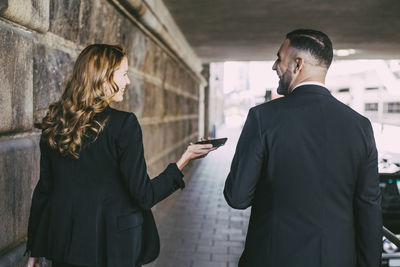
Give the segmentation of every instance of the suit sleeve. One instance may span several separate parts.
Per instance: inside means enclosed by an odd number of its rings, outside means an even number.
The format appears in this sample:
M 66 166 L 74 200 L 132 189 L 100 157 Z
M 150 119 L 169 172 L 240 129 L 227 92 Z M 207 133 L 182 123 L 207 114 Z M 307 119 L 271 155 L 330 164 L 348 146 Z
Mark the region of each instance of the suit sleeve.
M 39 228 L 39 224 L 45 219 L 44 211 L 47 204 L 53 188 L 53 180 L 51 174 L 51 169 L 49 157 L 49 146 L 41 141 L 40 144 L 40 150 L 41 154 L 40 159 L 40 177 L 38 182 L 35 188 L 33 193 L 29 219 L 28 224 L 28 238 L 26 250 L 25 254 L 26 254 L 35 250 L 34 246 L 39 247 L 42 242 L 45 242 L 45 240 L 38 240 L 44 237 L 38 235 Z
M 143 209 L 149 209 L 157 203 L 167 197 L 178 189 L 183 189 L 185 185 L 183 179 L 183 175 L 175 163 L 169 164 L 165 170 L 155 178 L 150 179 L 147 173 L 147 168 L 144 156 L 141 127 L 140 126 L 135 115 L 130 112 L 123 124 L 118 142 L 118 148 L 120 168 L 123 179 L 129 190 L 131 196 L 138 205 Z
M 234 157 L 232 161 L 230 172 L 225 183 L 224 191 L 224 195 L 227 202 L 231 207 L 239 209 L 244 209 L 252 205 L 252 202 L 257 184 L 262 172 L 262 168 L 266 154 L 264 147 L 264 143 L 262 139 L 259 123 L 254 113 L 254 109 L 250 109 L 249 113 L 244 126 L 237 145 Z
M 368 123 L 367 137 L 369 146 L 368 149 L 368 154 L 360 169 L 359 176 L 357 179 L 355 201 L 356 236 L 357 246 L 357 267 L 375 267 L 380 265 L 381 252 L 382 248 L 382 226 L 381 203 L 381 192 L 379 186 L 379 181 L 377 157 L 377 151 L 371 126 L 369 122 Z

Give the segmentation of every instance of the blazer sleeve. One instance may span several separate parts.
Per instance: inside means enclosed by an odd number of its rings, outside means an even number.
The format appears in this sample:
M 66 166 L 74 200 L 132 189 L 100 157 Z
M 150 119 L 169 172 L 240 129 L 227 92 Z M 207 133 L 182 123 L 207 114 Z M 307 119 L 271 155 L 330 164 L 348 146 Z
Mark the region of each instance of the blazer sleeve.
M 381 203 L 381 191 L 379 187 L 379 181 L 377 157 L 377 150 L 375 144 L 372 128 L 368 120 L 367 138 L 368 140 L 368 154 L 360 169 L 359 175 L 357 178 L 355 197 L 355 213 L 357 252 L 357 267 L 372 267 L 379 266 L 380 262 L 382 246 L 382 226 Z
M 225 183 L 224 191 L 224 195 L 227 202 L 231 207 L 239 209 L 244 209 L 252 205 L 252 201 L 255 193 L 255 189 L 262 172 L 262 168 L 266 154 L 259 124 L 253 109 L 250 110 L 244 126 L 237 145 L 234 157 L 232 161 L 230 172 Z
M 39 225 L 43 220 L 45 216 L 43 213 L 45 208 L 47 204 L 53 188 L 53 180 L 51 174 L 51 169 L 49 157 L 49 146 L 40 140 L 40 150 L 41 154 L 40 159 L 40 177 L 38 182 L 35 188 L 33 193 L 29 219 L 28 224 L 28 237 L 26 250 L 25 255 L 33 250 L 34 244 L 41 244 L 45 240 L 37 240 L 38 238 L 42 238 L 37 235 L 39 231 Z
M 183 179 L 183 175 L 175 163 L 169 164 L 165 170 L 155 178 L 150 179 L 147 173 L 147 168 L 144 156 L 141 128 L 134 113 L 129 113 L 123 124 L 117 143 L 120 168 L 123 179 L 129 190 L 131 196 L 138 205 L 143 209 L 149 209 L 157 203 L 167 197 L 178 189 L 183 189 L 185 185 Z

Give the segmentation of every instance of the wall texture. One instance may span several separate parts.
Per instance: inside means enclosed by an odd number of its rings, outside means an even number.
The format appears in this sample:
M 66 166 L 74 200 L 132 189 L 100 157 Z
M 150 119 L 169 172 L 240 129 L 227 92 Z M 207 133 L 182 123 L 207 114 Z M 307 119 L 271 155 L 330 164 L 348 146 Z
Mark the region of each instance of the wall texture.
M 21 247 L 25 242 L 31 195 L 38 178 L 40 153 L 38 147 L 40 132 L 32 126 L 46 114 L 48 105 L 58 99 L 78 53 L 87 45 L 93 43 L 120 43 L 128 50 L 130 86 L 126 91 L 124 101 L 118 104 L 115 108 L 133 112 L 138 116 L 143 130 L 145 154 L 151 176 L 161 171 L 168 163 L 177 160 L 189 142 L 198 139 L 199 111 L 199 92 L 202 82 L 200 74 L 177 56 L 173 50 L 157 40 L 155 36 L 136 20 L 113 1 L 101 0 L 0 0 L 0 202 L 0 265 L 22 266 Z

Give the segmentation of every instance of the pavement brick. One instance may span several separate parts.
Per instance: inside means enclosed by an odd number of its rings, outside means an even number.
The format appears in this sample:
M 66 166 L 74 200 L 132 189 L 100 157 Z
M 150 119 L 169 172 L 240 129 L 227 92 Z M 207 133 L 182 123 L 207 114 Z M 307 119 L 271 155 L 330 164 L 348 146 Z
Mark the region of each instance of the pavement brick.
M 233 262 L 238 262 L 240 256 L 239 255 L 229 254 L 213 253 L 212 256 L 212 261 L 219 262 L 224 262 L 226 263 L 230 261 Z
M 185 251 L 186 252 L 190 252 L 194 253 L 196 250 L 198 245 L 193 243 L 194 244 L 188 244 L 182 245 L 182 242 L 181 244 L 175 245 L 168 245 L 162 246 L 162 249 L 170 253 Z M 168 240 L 165 241 L 168 242 Z
M 246 239 L 243 239 L 243 241 L 238 241 L 234 240 L 236 241 L 231 240 L 227 241 L 214 240 L 214 241 L 213 245 L 216 246 L 220 246 L 237 247 L 244 247 L 244 240 Z
M 190 259 L 193 261 L 210 261 L 211 259 L 211 253 L 207 252 L 197 252 L 195 253 L 183 251 L 177 251 L 173 257 L 175 257 L 179 259 Z
M 240 241 L 245 240 L 246 235 L 241 233 L 239 234 L 230 234 L 228 238 L 229 241 Z
M 228 267 L 228 264 L 230 263 L 220 262 L 212 262 L 198 261 L 194 261 L 192 267 Z
M 238 265 L 238 261 L 233 261 L 235 262 L 228 262 L 228 267 L 237 267 Z
M 215 247 L 216 246 L 211 246 L 199 245 L 197 248 L 196 252 L 200 252 L 215 253 L 228 254 L 228 247 L 221 246 Z
M 243 247 L 228 247 L 228 254 L 241 255 L 243 251 Z
M 201 233 L 200 239 L 204 239 L 221 240 L 229 240 L 229 234 L 219 233 Z
M 190 260 L 178 259 L 172 260 L 169 258 L 165 259 L 159 259 L 154 263 L 150 264 L 153 266 L 158 267 L 190 267 L 192 266 L 192 262 Z M 145 265 L 146 267 L 151 265 Z M 231 265 L 229 266 L 233 266 L 235 265 Z

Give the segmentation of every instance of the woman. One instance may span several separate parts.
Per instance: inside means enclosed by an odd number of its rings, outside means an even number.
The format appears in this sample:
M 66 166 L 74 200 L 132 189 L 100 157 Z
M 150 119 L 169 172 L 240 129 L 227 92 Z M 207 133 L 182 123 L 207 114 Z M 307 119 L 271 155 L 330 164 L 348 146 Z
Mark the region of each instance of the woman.
M 40 145 L 41 152 L 40 169 L 40 179 L 34 191 L 29 221 L 27 251 L 31 253 L 26 266 L 35 266 L 40 256 L 53 261 L 53 266 L 102 266 L 113 267 L 140 266 L 155 259 L 159 252 L 159 241 L 157 231 L 150 208 L 177 190 L 184 187 L 181 171 L 190 160 L 207 155 L 213 149 L 211 145 L 198 145 L 190 144 L 179 160 L 171 164 L 158 176 L 150 180 L 148 176 L 143 150 L 141 129 L 135 114 L 115 110 L 109 107 L 109 103 L 122 101 L 125 88 L 130 82 L 128 76 L 128 62 L 123 49 L 119 46 L 100 44 L 93 44 L 84 49 L 78 57 L 75 63 L 72 76 L 60 100 L 49 107 L 49 111 L 39 126 L 42 130 Z

